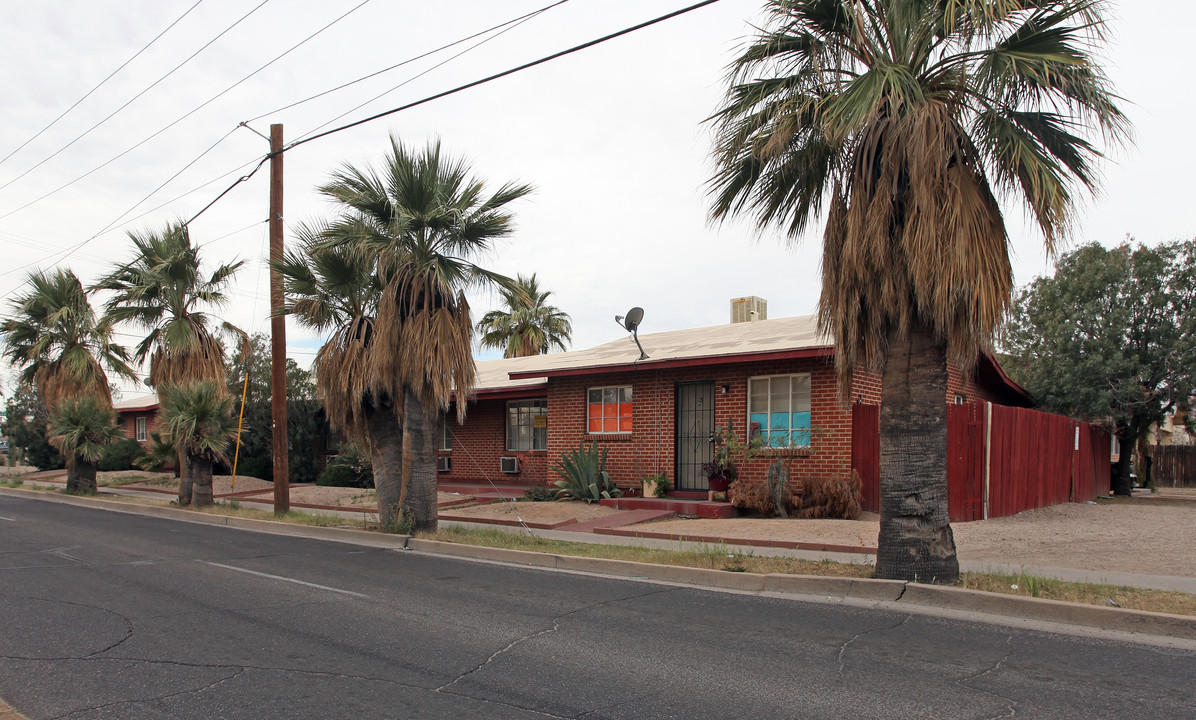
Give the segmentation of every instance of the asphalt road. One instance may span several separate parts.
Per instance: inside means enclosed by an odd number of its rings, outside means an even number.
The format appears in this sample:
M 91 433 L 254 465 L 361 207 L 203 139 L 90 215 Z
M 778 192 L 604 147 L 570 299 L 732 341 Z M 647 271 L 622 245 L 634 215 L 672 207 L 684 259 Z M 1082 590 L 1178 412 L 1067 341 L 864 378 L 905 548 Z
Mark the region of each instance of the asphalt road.
M 34 720 L 44 718 L 617 718 L 1196 718 L 1196 653 L 930 617 L 522 568 L 263 534 L 0 496 L 0 697 Z

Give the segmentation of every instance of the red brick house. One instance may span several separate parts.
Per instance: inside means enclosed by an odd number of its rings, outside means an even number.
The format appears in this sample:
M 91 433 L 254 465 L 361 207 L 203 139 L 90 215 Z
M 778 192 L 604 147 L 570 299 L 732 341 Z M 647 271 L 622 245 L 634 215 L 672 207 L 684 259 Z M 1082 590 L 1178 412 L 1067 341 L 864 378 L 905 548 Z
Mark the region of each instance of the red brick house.
M 638 337 L 649 359 L 643 359 L 629 336 L 586 350 L 477 363 L 478 381 L 463 426 L 450 421 L 442 437 L 440 478 L 446 482 L 487 480 L 549 485 L 558 478 L 550 468 L 579 443 L 597 442 L 609 450 L 607 470 L 621 487 L 637 487 L 642 477 L 664 473 L 678 490 L 706 491 L 708 483 L 699 466 L 713 455 L 712 433 L 730 424 L 742 436 L 748 428 L 759 430 L 767 445 L 758 458 L 739 470 L 742 478 L 762 480 L 772 456 L 791 455 L 793 479 L 848 474 L 852 455 L 852 408 L 841 402 L 835 385 L 832 342 L 818 332 L 814 315 L 645 334 Z M 1029 396 L 986 357 L 967 382 L 951 367 L 946 403 L 990 402 L 1028 407 Z M 856 376 L 852 391 L 853 403 L 880 404 L 880 376 L 865 374 Z
M 156 394 L 151 394 L 132 397 L 113 404 L 117 414 L 117 423 L 124 431 L 124 436 L 138 441 L 144 448 L 149 445 L 150 433 L 157 432 L 159 403 Z

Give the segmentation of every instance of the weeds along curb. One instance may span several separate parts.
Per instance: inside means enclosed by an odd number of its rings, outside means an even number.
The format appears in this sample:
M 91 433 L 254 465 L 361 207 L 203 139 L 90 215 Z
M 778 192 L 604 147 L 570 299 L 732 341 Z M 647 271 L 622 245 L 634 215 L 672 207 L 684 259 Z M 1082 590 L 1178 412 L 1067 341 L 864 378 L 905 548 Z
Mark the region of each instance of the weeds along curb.
M 271 534 L 325 540 L 386 549 L 408 549 L 434 555 L 642 580 L 680 583 L 705 588 L 754 593 L 769 593 L 830 599 L 851 599 L 911 607 L 980 614 L 1024 621 L 1038 621 L 1196 642 L 1196 616 L 1176 615 L 1017 596 L 952 587 L 907 583 L 902 581 L 837 577 L 740 573 L 718 570 L 467 545 L 343 528 L 329 528 L 207 514 L 182 509 L 129 504 L 95 498 L 79 497 L 0 487 L 0 494 L 201 524 L 223 526 Z

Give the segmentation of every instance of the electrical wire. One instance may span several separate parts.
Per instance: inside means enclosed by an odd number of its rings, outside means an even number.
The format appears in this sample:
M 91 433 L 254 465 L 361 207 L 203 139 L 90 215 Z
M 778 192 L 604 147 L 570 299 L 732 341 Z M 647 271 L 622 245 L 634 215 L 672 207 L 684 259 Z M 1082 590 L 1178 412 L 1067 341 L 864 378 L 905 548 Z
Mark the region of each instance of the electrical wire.
M 299 140 L 320 130 L 352 113 L 424 76 L 484 44 L 489 42 L 514 29 L 533 18 L 542 10 L 535 13 L 531 13 L 492 36 L 485 38 L 402 82 L 397 85 L 350 109 L 299 136 Z
M 325 31 L 373 0 L 364 0 L 360 3 L 288 49 L 181 116 L 147 137 L 98 166 L 45 194 L 19 207 L 0 216 L 1 220 L 45 199 L 76 183 L 128 154 L 172 128 L 248 80 Z M 263 0 L 259 7 L 270 0 Z
M 553 54 L 457 87 L 387 111 L 382 112 L 342 126 L 293 142 L 283 149 L 288 150 L 303 144 L 347 130 L 427 103 L 448 96 L 464 91 L 580 51 L 645 28 L 715 3 L 720 0 L 704 0 L 697 3 L 659 17 Z
M 98 90 L 118 73 L 139 56 L 201 4 L 205 0 L 198 0 L 184 12 L 144 46 L 101 81 L 35 134 L 0 160 L 0 166 L 15 154 L 39 137 L 48 130 L 85 100 Z
M 558 0 L 558 1 L 539 9 L 488 28 L 390 66 L 303 99 L 258 115 L 245 122 L 252 122 L 277 113 L 296 107 L 367 80 L 428 57 L 478 37 L 483 36 L 512 24 L 528 19 L 564 3 L 570 0 Z
M 0 186 L 3 189 L 16 182 L 61 153 L 102 125 L 177 71 L 271 0 L 262 0 L 262 2 L 206 43 L 183 61 L 119 107 L 114 111 L 54 152 L 17 176 Z M 65 185 L 32 202 L 37 202 L 87 176 L 139 146 L 146 141 L 142 142 L 130 149 Z M 151 139 L 162 131 L 146 139 Z M 11 212 L 0 218 L 9 216 Z

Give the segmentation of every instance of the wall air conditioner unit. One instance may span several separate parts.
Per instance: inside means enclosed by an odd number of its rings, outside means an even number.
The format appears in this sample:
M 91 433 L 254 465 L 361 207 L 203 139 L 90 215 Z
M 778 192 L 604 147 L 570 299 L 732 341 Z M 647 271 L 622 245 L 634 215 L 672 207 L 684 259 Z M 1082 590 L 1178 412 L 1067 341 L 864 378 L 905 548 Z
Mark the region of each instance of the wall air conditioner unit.
M 452 459 L 451 456 L 438 457 L 438 472 L 445 473 L 451 471 L 451 463 Z
M 520 472 L 518 458 L 513 456 L 509 456 L 507 457 L 500 457 L 500 469 L 503 474 L 517 474 Z

